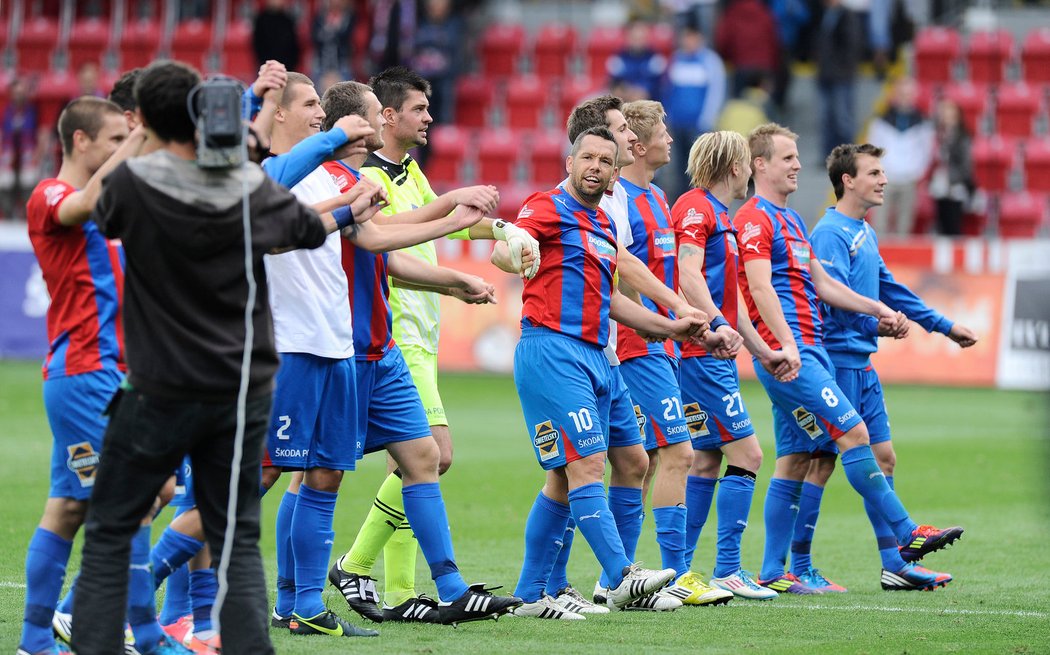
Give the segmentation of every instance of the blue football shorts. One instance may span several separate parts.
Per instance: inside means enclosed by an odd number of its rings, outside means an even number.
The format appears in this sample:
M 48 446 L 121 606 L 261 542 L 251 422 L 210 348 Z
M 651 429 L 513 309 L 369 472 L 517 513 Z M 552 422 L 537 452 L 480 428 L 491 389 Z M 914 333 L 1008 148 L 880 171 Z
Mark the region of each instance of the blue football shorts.
M 709 356 L 689 357 L 681 361 L 681 390 L 684 414 L 694 449 L 710 451 L 719 449 L 727 443 L 754 435 L 752 422 L 741 396 L 738 371 L 735 360 L 724 360 Z
M 642 422 L 636 414 L 634 404 L 629 391 L 618 366 L 610 366 L 612 378 L 612 395 L 609 420 L 609 432 L 608 444 L 610 448 L 617 447 L 628 447 L 646 443 Z
M 431 430 L 416 386 L 399 348 L 395 346 L 387 351 L 381 359 L 372 361 L 358 360 L 356 366 L 359 421 L 358 440 L 358 457 L 383 448 L 389 443 L 412 440 L 431 436 Z
M 192 468 L 190 456 L 186 456 L 182 464 L 176 471 L 175 494 L 169 504 L 174 507 L 185 507 L 189 508 L 195 506 L 195 498 L 193 488 Z
M 891 431 L 881 383 L 875 369 L 869 364 L 865 369 L 856 369 L 836 367 L 835 379 L 846 397 L 858 410 L 867 427 L 871 445 L 891 441 Z
M 673 444 L 689 441 L 689 434 L 684 415 L 678 377 L 678 361 L 662 353 L 633 358 L 621 363 L 620 369 L 634 402 L 635 413 L 643 423 L 646 451 Z

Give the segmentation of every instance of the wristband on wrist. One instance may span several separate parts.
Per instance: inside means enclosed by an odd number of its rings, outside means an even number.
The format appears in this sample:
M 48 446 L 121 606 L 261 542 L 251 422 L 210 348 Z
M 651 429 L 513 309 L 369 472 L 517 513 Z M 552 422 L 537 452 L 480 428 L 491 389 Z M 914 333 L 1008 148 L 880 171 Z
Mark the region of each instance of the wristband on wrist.
M 717 331 L 718 328 L 724 326 L 730 326 L 729 322 L 722 316 L 716 316 L 709 321 L 709 329 L 713 332 Z
M 492 230 L 494 240 L 506 241 L 507 237 L 506 230 L 509 225 L 507 222 L 501 219 L 497 219 L 493 221 Z
M 353 214 L 349 206 L 345 206 L 335 209 L 332 213 L 332 215 L 339 230 L 343 229 L 350 225 L 354 222 Z

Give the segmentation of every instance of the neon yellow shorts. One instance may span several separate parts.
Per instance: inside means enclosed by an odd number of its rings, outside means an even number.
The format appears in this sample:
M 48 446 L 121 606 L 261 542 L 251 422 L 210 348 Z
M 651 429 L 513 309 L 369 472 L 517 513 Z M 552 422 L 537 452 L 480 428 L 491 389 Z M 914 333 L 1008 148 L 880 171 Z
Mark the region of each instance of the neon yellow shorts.
M 437 384 L 437 355 L 429 352 L 422 348 L 411 345 L 402 345 L 401 350 L 421 399 L 429 425 L 438 425 L 447 426 L 448 424 Z

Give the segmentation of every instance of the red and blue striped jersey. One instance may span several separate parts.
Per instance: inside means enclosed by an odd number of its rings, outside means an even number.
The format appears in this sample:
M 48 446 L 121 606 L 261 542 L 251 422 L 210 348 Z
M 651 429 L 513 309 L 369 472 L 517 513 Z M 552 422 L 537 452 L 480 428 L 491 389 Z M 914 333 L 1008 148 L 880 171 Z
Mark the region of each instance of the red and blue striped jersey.
M 672 214 L 679 245 L 692 245 L 705 251 L 701 272 L 706 282 L 714 303 L 731 327 L 736 328 L 738 315 L 738 250 L 735 229 L 728 216 L 728 208 L 706 189 L 692 189 L 680 197 L 672 209 Z M 701 346 L 688 342 L 681 346 L 682 357 L 706 356 L 708 352 Z
M 526 200 L 518 215 L 516 224 L 534 236 L 540 243 L 541 261 L 537 274 L 523 285 L 522 326 L 542 326 L 602 347 L 609 341 L 609 312 L 617 254 L 617 243 L 614 226 L 603 210 L 587 208 L 561 187 L 549 191 L 536 193 Z
M 794 210 L 777 206 L 756 195 L 737 211 L 733 221 L 737 234 L 741 264 L 751 260 L 764 259 L 770 261 L 772 286 L 778 296 L 785 319 L 792 331 L 798 345 L 822 345 L 822 319 L 810 271 L 810 261 L 814 258 L 804 221 Z M 751 320 L 762 339 L 774 350 L 782 346 L 760 316 L 749 289 L 745 271 L 742 264 L 739 273 L 740 286 L 747 305 Z
M 389 290 L 387 270 L 388 253 L 376 254 L 358 247 L 348 239 L 341 239 L 342 267 L 347 276 L 353 320 L 353 335 L 355 359 L 371 361 L 379 361 L 393 345 L 392 332 L 392 316 L 389 301 Z M 347 166 L 340 161 L 331 161 L 323 164 L 342 194 L 354 186 L 360 178 L 360 173 Z
M 642 261 L 654 275 L 669 288 L 678 292 L 677 249 L 674 226 L 664 192 L 657 185 L 642 188 L 621 177 L 620 181 L 627 193 L 628 219 L 633 241 L 627 249 Z M 650 343 L 641 338 L 634 330 L 622 329 L 617 331 L 617 355 L 621 362 L 637 357 L 653 354 L 665 354 L 675 358 L 679 357 L 679 345 L 670 339 L 657 343 Z M 649 310 L 669 318 L 675 318 L 673 312 L 642 295 L 642 304 Z
M 119 240 L 107 240 L 93 221 L 77 226 L 63 226 L 58 220 L 58 207 L 76 189 L 65 182 L 52 178 L 41 181 L 33 191 L 27 203 L 28 233 L 51 299 L 46 318 L 49 349 L 42 368 L 44 379 L 75 375 L 103 369 L 125 370 L 121 307 L 123 300 L 124 252 Z

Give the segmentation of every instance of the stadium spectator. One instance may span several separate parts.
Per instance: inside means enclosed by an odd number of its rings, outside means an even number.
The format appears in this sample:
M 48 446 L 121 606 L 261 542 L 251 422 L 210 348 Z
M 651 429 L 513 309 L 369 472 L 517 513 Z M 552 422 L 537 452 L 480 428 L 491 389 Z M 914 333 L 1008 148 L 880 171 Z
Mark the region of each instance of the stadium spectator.
M 311 37 L 314 45 L 315 59 L 313 66 L 315 77 L 320 78 L 325 71 L 334 70 L 339 72 L 343 79 L 350 78 L 350 56 L 351 36 L 356 16 L 349 0 L 328 0 L 327 4 L 316 12 L 311 29 Z
M 385 70 L 393 66 L 406 65 L 410 62 L 414 49 L 413 45 L 417 26 L 417 11 L 416 0 L 375 0 L 372 9 L 372 32 L 369 46 L 370 56 L 374 70 Z
M 672 161 L 666 185 L 669 199 L 674 199 L 688 188 L 689 182 L 685 172 L 690 146 L 698 134 L 712 130 L 724 103 L 726 82 L 723 62 L 716 52 L 708 47 L 704 35 L 695 23 L 687 23 L 679 34 L 679 46 L 671 58 L 663 98 L 663 104 L 667 112 L 666 122 L 674 140 L 672 147 Z
M 76 75 L 78 90 L 78 97 L 84 96 L 105 97 L 106 95 L 100 87 L 99 78 L 99 68 L 97 64 L 91 60 L 82 64 L 78 70 Z
M 773 75 L 778 68 L 781 51 L 775 18 L 769 8 L 760 0 L 732 0 L 724 12 L 716 28 L 715 48 L 724 61 L 733 67 L 732 95 L 737 98 L 757 75 Z
M 799 50 L 800 34 L 810 21 L 811 13 L 806 0 L 770 0 L 769 4 L 778 29 L 781 52 L 772 95 L 774 105 L 780 113 L 784 110 L 791 80 L 791 62 L 800 56 Z
M 698 27 L 708 41 L 713 40 L 719 11 L 719 0 L 660 0 L 664 9 L 673 13 L 676 25 L 680 30 L 688 25 L 694 25 Z
M 3 196 L 2 210 L 4 217 L 24 213 L 24 192 L 38 181 L 39 173 L 40 155 L 37 136 L 37 109 L 30 99 L 29 84 L 24 78 L 14 78 L 7 89 L 9 99 L 0 124 L 0 192 Z
M 625 45 L 622 50 L 608 59 L 605 65 L 610 78 L 610 84 L 623 84 L 629 87 L 626 93 L 634 99 L 649 99 L 658 98 L 662 81 L 668 65 L 667 58 L 656 52 L 649 44 L 650 27 L 645 21 L 635 19 L 629 22 L 625 31 Z
M 299 70 L 301 51 L 295 18 L 286 6 L 286 0 L 266 0 L 264 7 L 256 14 L 253 25 L 252 43 L 257 62 L 260 66 L 269 60 L 280 61 L 290 70 Z
M 853 142 L 856 130 L 854 116 L 855 77 L 864 47 L 861 19 L 858 13 L 846 7 L 842 0 L 825 0 L 824 12 L 820 21 L 816 50 L 821 113 L 823 154 L 829 153 L 836 145 Z
M 453 122 L 454 84 L 462 68 L 462 46 L 467 30 L 462 18 L 452 12 L 452 0 L 424 0 L 422 17 L 415 41 L 411 67 L 430 82 L 432 90 L 430 110 L 437 123 L 449 123 Z
M 961 234 L 964 208 L 974 190 L 972 154 L 970 137 L 963 122 L 961 108 L 954 101 L 943 99 L 938 102 L 934 121 L 936 144 L 933 167 L 929 184 L 929 192 L 936 202 L 936 229 L 939 234 L 953 236 Z
M 769 122 L 768 111 L 770 96 L 771 77 L 759 74 L 744 82 L 745 86 L 739 97 L 734 98 L 728 101 L 720 114 L 717 125 L 717 129 L 735 132 L 746 137 L 756 127 Z
M 870 221 L 880 237 L 888 234 L 907 235 L 911 233 L 914 220 L 918 184 L 929 168 L 934 144 L 934 128 L 916 106 L 917 84 L 912 78 L 903 78 L 895 84 L 889 108 L 882 114 L 874 119 L 869 130 L 869 142 L 885 150 L 881 161 L 888 180 L 883 203 L 874 207 Z

